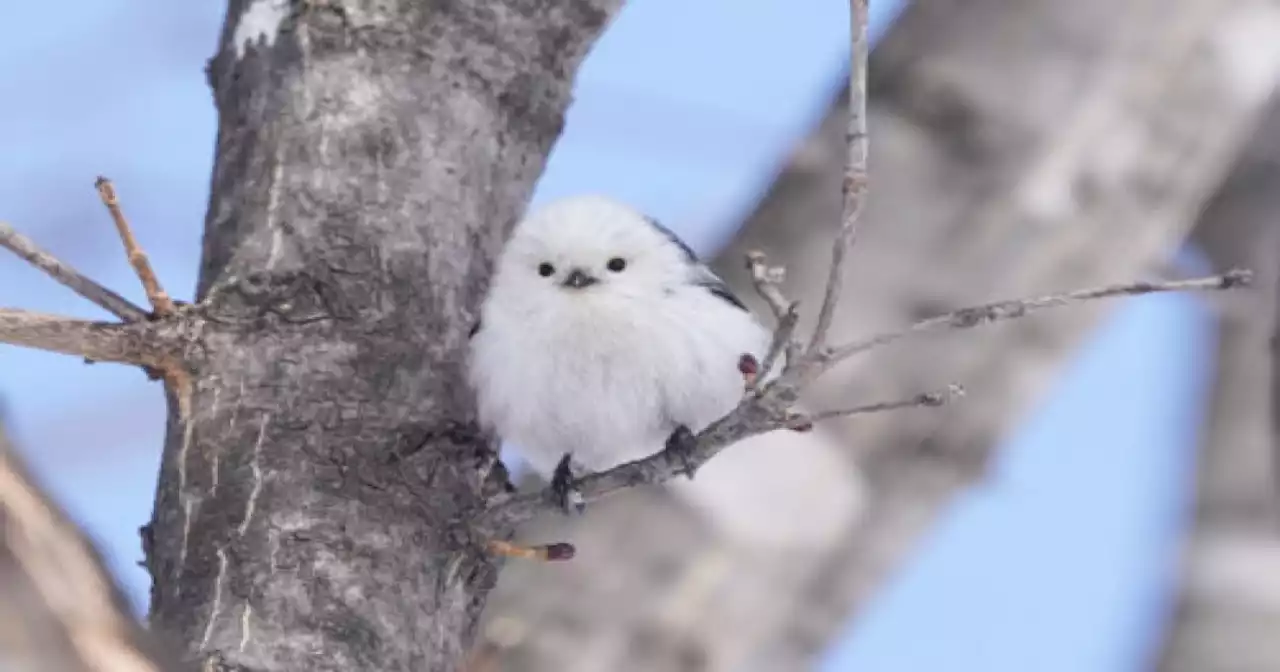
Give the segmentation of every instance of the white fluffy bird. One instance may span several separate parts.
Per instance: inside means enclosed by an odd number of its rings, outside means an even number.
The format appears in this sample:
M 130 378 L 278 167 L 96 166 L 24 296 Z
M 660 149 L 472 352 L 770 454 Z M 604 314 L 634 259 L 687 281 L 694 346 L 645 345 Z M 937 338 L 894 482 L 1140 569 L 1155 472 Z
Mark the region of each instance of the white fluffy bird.
M 575 472 L 596 472 L 664 450 L 687 450 L 694 434 L 732 409 L 742 397 L 744 380 L 739 366 L 744 354 L 761 361 L 771 336 L 756 318 L 675 234 L 633 208 L 604 196 L 584 195 L 559 200 L 534 211 L 517 224 L 500 257 L 471 340 L 469 379 L 476 392 L 481 424 L 517 446 L 533 468 L 549 479 L 562 505 L 568 507 L 574 494 L 567 490 Z

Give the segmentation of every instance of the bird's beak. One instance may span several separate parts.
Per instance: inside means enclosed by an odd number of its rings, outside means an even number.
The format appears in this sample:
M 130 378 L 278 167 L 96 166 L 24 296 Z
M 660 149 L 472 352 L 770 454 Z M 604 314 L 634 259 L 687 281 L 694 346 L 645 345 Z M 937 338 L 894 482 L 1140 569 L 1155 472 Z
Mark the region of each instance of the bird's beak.
M 572 269 L 563 282 L 563 286 L 571 288 L 578 289 L 584 288 L 597 283 L 598 279 L 590 275 L 579 269 Z

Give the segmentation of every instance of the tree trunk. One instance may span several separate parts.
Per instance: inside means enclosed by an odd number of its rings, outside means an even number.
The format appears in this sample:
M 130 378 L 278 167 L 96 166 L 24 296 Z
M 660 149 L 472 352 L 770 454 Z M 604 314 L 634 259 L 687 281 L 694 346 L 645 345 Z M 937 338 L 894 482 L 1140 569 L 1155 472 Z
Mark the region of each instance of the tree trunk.
M 1249 267 L 1257 272 L 1256 290 L 1221 297 L 1215 391 L 1210 416 L 1197 463 L 1194 520 L 1183 553 L 1179 600 L 1159 667 L 1166 672 L 1260 672 L 1280 669 L 1280 533 L 1280 501 L 1277 497 L 1275 451 L 1280 420 L 1274 389 L 1280 378 L 1280 362 L 1274 355 L 1278 293 L 1276 283 L 1280 275 L 1280 230 L 1275 221 L 1280 208 L 1280 102 L 1276 100 L 1265 124 L 1201 217 L 1195 238 L 1216 268 Z
M 1276 81 L 1273 61 L 1254 69 L 1236 57 L 1280 44 L 1272 3 L 1207 0 L 1088 2 L 985 0 L 911 4 L 873 55 L 871 100 L 872 194 L 837 325 L 838 334 L 866 333 L 967 304 L 1144 276 L 1175 248 L 1257 117 Z M 690 483 L 600 505 L 574 530 L 557 521 L 541 521 L 529 536 L 573 539 L 584 552 L 570 567 L 508 567 L 487 613 L 486 640 L 504 670 L 803 670 L 854 610 L 864 608 L 956 494 L 980 478 L 998 437 L 1038 396 L 1072 348 L 1103 314 L 1104 306 L 1084 306 L 986 331 L 886 352 L 843 368 L 808 396 L 809 405 L 823 407 L 907 396 L 958 380 L 971 392 L 951 407 L 861 417 L 817 438 L 775 435 L 726 452 Z M 748 286 L 739 260 L 746 249 L 761 248 L 789 268 L 790 295 L 816 307 L 840 207 L 843 109 L 838 105 L 790 162 L 719 265 L 736 290 Z M 771 508 L 804 513 L 743 519 L 742 513 Z M 799 541 L 792 527 L 811 528 Z
M 562 124 L 575 70 L 622 0 L 452 2 L 231 0 L 217 53 L 208 70 L 220 119 L 197 298 L 202 325 L 192 338 L 193 371 L 170 379 L 170 414 L 153 521 L 144 533 L 152 576 L 151 623 L 215 670 L 454 670 L 462 659 L 496 570 L 460 523 L 483 502 L 475 460 L 492 446 L 472 431 L 473 404 L 462 374 L 467 335 L 503 236 L 523 210 Z

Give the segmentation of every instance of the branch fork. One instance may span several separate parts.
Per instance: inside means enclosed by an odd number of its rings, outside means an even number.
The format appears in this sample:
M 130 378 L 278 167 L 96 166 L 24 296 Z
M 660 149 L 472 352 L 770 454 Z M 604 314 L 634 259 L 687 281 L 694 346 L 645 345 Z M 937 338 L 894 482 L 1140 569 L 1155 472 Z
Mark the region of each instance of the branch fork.
M 744 396 L 736 408 L 697 434 L 688 453 L 677 459 L 665 451 L 597 473 L 577 478 L 570 485 L 587 503 L 639 484 L 658 484 L 694 470 L 732 444 L 752 436 L 776 430 L 808 431 L 818 422 L 855 415 L 911 408 L 942 406 L 963 396 L 964 388 L 955 382 L 944 389 L 905 398 L 804 414 L 792 410 L 802 391 L 827 371 L 858 354 L 911 337 L 1020 318 L 1038 310 L 1111 297 L 1173 291 L 1230 289 L 1250 284 L 1252 273 L 1238 269 L 1218 276 L 1163 283 L 1139 282 L 976 306 L 925 319 L 901 329 L 842 344 L 831 344 L 829 334 L 840 299 L 846 257 L 855 241 L 868 190 L 868 138 L 866 122 L 867 0 L 851 0 L 852 54 L 850 73 L 850 113 L 847 130 L 848 151 L 842 188 L 843 200 L 842 215 L 832 248 L 829 273 L 814 329 L 806 345 L 796 334 L 800 305 L 784 294 L 785 268 L 770 265 L 763 251 L 748 252 L 746 262 L 755 291 L 763 300 L 775 322 L 772 339 L 763 361 L 755 362 L 745 355 L 738 365 L 745 382 Z M 492 498 L 477 524 L 492 530 L 504 530 L 555 507 L 541 492 L 512 494 L 507 492 Z
M 183 377 L 179 363 L 185 343 L 182 313 L 158 281 L 121 208 L 119 199 L 111 182 L 100 176 L 94 184 L 115 225 L 130 263 L 142 284 L 152 308 L 148 311 L 98 283 L 41 248 L 7 223 L 0 222 L 0 245 L 78 294 L 119 318 L 120 322 L 94 321 L 0 307 L 0 342 L 78 356 L 90 362 L 106 361 L 140 365 L 155 377 L 156 372 Z

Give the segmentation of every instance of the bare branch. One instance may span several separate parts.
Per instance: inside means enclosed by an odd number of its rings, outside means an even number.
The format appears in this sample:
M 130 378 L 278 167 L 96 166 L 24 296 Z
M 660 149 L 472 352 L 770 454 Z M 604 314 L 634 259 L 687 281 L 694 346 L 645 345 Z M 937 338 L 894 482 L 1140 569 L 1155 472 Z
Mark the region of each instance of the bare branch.
M 759 367 L 760 376 L 753 381 L 748 389 L 755 389 L 760 381 L 764 380 L 769 372 L 773 369 L 780 356 L 784 356 L 786 362 L 794 361 L 799 355 L 799 343 L 795 338 L 795 332 L 799 319 L 799 302 L 792 302 L 776 326 L 773 335 L 766 357 Z
M 939 331 L 965 329 L 993 322 L 1015 319 L 1046 308 L 1062 306 L 1095 299 L 1162 292 L 1197 290 L 1222 290 L 1246 286 L 1251 282 L 1252 274 L 1249 270 L 1236 269 L 1221 275 L 1193 279 L 1153 283 L 1141 282 L 1074 291 L 1028 299 L 1005 301 L 961 309 L 917 322 L 902 330 L 885 333 L 835 348 L 825 354 L 826 366 L 834 365 L 856 354 L 892 343 L 908 337 Z
M 0 659 L 24 668 L 73 672 L 158 672 L 168 667 L 158 662 L 163 656 L 128 612 L 125 600 L 90 543 L 36 486 L 6 442 L 0 430 L 0 531 L 0 595 L 0 633 Z
M 808 350 L 811 354 L 819 352 L 825 348 L 834 313 L 839 303 L 844 280 L 844 265 L 846 255 L 855 242 L 857 229 L 865 203 L 868 186 L 868 136 L 866 118 L 866 77 L 868 57 L 868 0 L 850 0 L 851 27 L 850 104 L 846 138 L 848 155 L 842 187 L 843 195 L 842 222 L 832 250 L 832 259 L 824 298 Z
M 795 416 L 800 422 L 808 425 L 832 419 L 857 415 L 909 408 L 924 407 L 937 407 L 963 396 L 965 392 L 963 386 L 956 384 L 951 384 L 944 390 L 916 395 L 906 399 L 885 402 L 881 402 L 848 408 L 831 410 Z
M 785 268 L 768 266 L 765 254 L 759 251 L 752 251 L 747 254 L 746 261 L 755 289 L 769 307 L 775 319 L 776 324 L 769 350 L 759 368 L 760 376 L 752 380 L 748 389 L 755 389 L 760 381 L 764 379 L 772 369 L 780 356 L 785 356 L 785 362 L 794 362 L 800 356 L 800 345 L 794 334 L 799 318 L 799 302 L 788 300 L 781 291 L 781 285 L 785 277 Z
M 766 394 L 776 387 L 769 385 L 762 390 L 767 396 L 759 397 L 748 396 L 729 414 L 699 433 L 692 457 L 686 462 L 665 452 L 659 452 L 649 457 L 620 465 L 599 473 L 588 475 L 575 482 L 574 489 L 581 494 L 584 502 L 596 501 L 616 492 L 642 484 L 659 484 L 686 473 L 687 468 L 697 469 L 729 446 L 752 436 L 780 429 L 806 430 L 813 421 L 860 413 L 872 413 L 914 406 L 936 406 L 961 395 L 960 386 L 953 386 L 945 393 L 918 395 L 910 400 L 875 404 L 853 409 L 822 413 L 807 418 L 789 412 L 788 405 Z M 516 495 L 504 494 L 493 499 L 487 511 L 487 523 L 497 526 L 517 524 L 531 518 L 540 511 L 555 508 L 543 492 Z
M 165 362 L 178 349 L 178 343 L 159 323 L 143 322 L 122 324 L 90 321 L 13 309 L 0 308 L 0 342 L 15 345 L 83 357 L 89 360 L 125 363 L 161 368 Z
M 113 185 L 106 177 L 98 177 L 95 184 L 101 199 L 111 216 L 123 243 L 129 260 L 141 282 L 156 315 L 165 316 L 172 314 L 175 308 L 174 303 L 160 284 L 149 263 L 147 256 L 137 242 L 121 209 Z
M 7 223 L 0 221 L 0 246 L 12 251 L 19 257 L 33 265 L 73 291 L 125 321 L 139 321 L 147 317 L 147 312 L 121 296 L 85 276 L 66 263 L 41 249 L 30 239 L 17 231 Z

